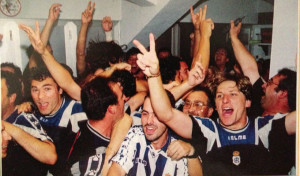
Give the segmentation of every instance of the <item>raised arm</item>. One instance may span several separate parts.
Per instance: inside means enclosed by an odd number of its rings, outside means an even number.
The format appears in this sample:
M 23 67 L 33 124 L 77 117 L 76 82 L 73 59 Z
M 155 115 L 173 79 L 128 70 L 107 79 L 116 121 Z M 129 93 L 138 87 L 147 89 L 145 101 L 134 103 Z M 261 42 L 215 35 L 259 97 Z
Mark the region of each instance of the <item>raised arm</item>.
M 125 113 L 123 118 L 120 120 L 114 125 L 111 137 L 110 142 L 105 152 L 105 159 L 102 171 L 102 176 L 106 176 L 110 167 L 109 162 L 112 157 L 117 153 L 120 147 L 132 124 L 132 119 L 129 115 Z
M 257 63 L 255 59 L 238 38 L 238 35 L 241 29 L 242 24 L 240 23 L 236 26 L 235 26 L 233 21 L 231 21 L 231 25 L 230 32 L 231 41 L 235 57 L 241 67 L 242 71 L 243 72 L 245 76 L 249 77 L 251 83 L 254 84 L 256 81 L 260 76 L 258 70 Z
M 149 37 L 150 43 L 150 51 L 148 52 L 142 44 L 136 40 L 132 41 L 141 52 L 138 56 L 137 64 L 148 78 L 148 82 L 150 93 L 150 97 L 152 104 L 154 110 L 159 120 L 166 124 L 179 135 L 186 138 L 191 138 L 192 134 L 192 121 L 189 116 L 180 111 L 173 108 L 172 107 L 163 86 L 160 74 L 159 67 L 158 59 L 155 50 L 155 42 L 153 34 L 150 33 Z
M 189 73 L 188 80 L 185 81 L 179 85 L 171 89 L 170 91 L 173 95 L 175 99 L 176 100 L 177 100 L 187 93 L 190 90 L 194 87 L 202 82 L 204 80 L 198 79 L 197 78 L 198 72 L 201 72 L 201 70 L 205 70 L 204 69 L 201 64 L 199 60 L 195 65 L 194 68 L 191 69 Z
M 57 20 L 59 16 L 61 9 L 60 11 L 61 4 L 57 3 L 54 4 L 53 3 L 49 10 L 48 18 L 41 33 L 41 41 L 46 45 L 48 44 L 49 38 L 54 24 Z M 29 58 L 29 60 L 28 64 L 29 68 L 37 67 L 37 66 L 39 62 L 37 61 L 36 60 L 38 53 L 34 52 L 33 52 Z
M 87 31 L 90 23 L 92 19 L 95 3 L 91 4 L 91 1 L 89 1 L 88 5 L 84 12 L 82 12 L 81 19 L 81 26 L 78 37 L 76 48 L 76 66 L 78 75 L 82 74 L 85 70 L 86 66 L 85 57 L 85 51 L 86 43 Z
M 41 39 L 44 44 L 47 45 L 50 35 L 52 29 L 54 24 L 57 20 L 59 16 L 61 10 L 60 9 L 60 8 L 62 5 L 58 3 L 56 3 L 52 5 L 49 10 L 48 18 L 44 27 L 41 33 Z
M 80 100 L 81 89 L 73 79 L 67 70 L 59 63 L 56 60 L 53 56 L 45 47 L 44 43 L 41 41 L 40 36 L 40 31 L 38 22 L 36 22 L 35 26 L 36 30 L 34 32 L 33 29 L 28 26 L 20 24 L 19 27 L 20 29 L 24 30 L 27 34 L 35 50 L 40 54 L 41 54 L 43 60 L 52 76 L 60 87 L 65 91 L 73 98 L 77 100 Z
M 7 122 L 2 120 L 3 125 L 4 123 L 5 129 L 19 145 L 23 147 L 31 156 L 43 163 L 49 164 L 52 165 L 56 163 L 57 157 L 55 146 L 52 142 L 48 140 L 42 141 L 32 136 L 18 127 L 11 124 Z
M 192 22 L 194 26 L 194 30 L 193 43 L 194 47 L 193 45 L 192 59 L 196 55 L 199 49 L 200 43 L 200 19 L 203 18 L 199 16 L 202 15 L 202 8 L 200 8 L 198 13 L 195 14 L 193 10 L 193 6 L 190 6 L 190 11 Z
M 192 64 L 191 68 L 195 67 L 195 63 L 200 61 L 204 69 L 207 70 L 208 68 L 210 56 L 210 39 L 212 32 L 212 31 L 214 28 L 214 24 L 211 18 L 206 19 L 206 15 L 207 7 L 206 4 L 203 9 L 199 11 L 200 28 L 200 32 L 201 34 L 200 39 L 199 48 L 196 54 L 197 55 L 194 55 Z M 196 42 L 195 45 L 197 45 Z M 202 11 L 202 15 L 201 13 Z M 200 56 L 201 54 L 201 58 Z

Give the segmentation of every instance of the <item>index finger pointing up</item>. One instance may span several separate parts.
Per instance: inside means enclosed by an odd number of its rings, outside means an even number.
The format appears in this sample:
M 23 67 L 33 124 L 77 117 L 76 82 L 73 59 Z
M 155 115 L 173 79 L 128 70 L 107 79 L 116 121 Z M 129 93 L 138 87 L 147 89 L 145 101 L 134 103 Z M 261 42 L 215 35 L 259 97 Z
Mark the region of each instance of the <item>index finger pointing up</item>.
M 155 52 L 155 39 L 153 34 L 151 32 L 149 35 L 150 51 L 151 52 Z
M 148 53 L 147 52 L 147 51 L 143 45 L 137 40 L 133 40 L 133 44 L 139 49 L 142 54 Z

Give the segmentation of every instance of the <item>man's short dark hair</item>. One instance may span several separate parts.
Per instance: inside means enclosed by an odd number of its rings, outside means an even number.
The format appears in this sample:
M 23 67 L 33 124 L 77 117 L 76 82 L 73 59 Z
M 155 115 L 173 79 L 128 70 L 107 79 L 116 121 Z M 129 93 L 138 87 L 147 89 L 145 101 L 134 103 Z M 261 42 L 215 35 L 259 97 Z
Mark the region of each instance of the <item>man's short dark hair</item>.
M 204 87 L 200 85 L 197 86 L 193 88 L 193 92 L 196 91 L 201 91 L 205 93 L 208 98 L 208 101 L 206 102 L 208 107 L 210 107 L 214 108 L 215 106 L 213 96 L 210 90 L 206 87 Z
M 9 62 L 4 62 L 6 63 L 1 63 L 1 71 L 3 67 L 8 67 L 12 69 L 13 69 L 14 74 L 20 79 L 22 80 L 22 73 L 20 68 L 14 64 Z
M 157 55 L 159 55 L 159 53 L 163 52 L 167 52 L 168 54 L 168 56 L 172 56 L 171 49 L 167 47 L 163 47 L 159 49 L 158 48 Z M 163 58 L 158 58 L 161 59 Z
M 122 93 L 127 97 L 131 97 L 136 94 L 136 82 L 135 78 L 129 71 L 125 70 L 115 70 L 111 76 L 111 80 L 114 82 L 119 82 L 123 88 Z
M 97 77 L 85 85 L 81 91 L 81 97 L 82 105 L 83 109 L 87 116 L 89 120 L 102 120 L 104 117 L 109 106 L 109 105 L 113 105 L 118 103 L 118 99 L 117 95 L 113 92 L 111 88 L 110 83 L 114 83 L 107 78 L 99 77 Z
M 286 68 L 284 68 L 278 71 L 278 75 L 283 76 L 284 76 L 284 78 L 280 80 L 279 84 L 275 90 L 278 91 L 282 90 L 283 91 L 287 91 L 288 93 L 288 103 L 290 110 L 290 112 L 296 110 L 296 98 L 297 80 L 297 76 L 296 72 Z
M 128 61 L 129 57 L 135 54 L 142 53 L 139 51 L 140 50 L 135 47 L 133 47 L 129 49 L 126 53 L 126 63 Z
M 120 60 L 118 59 L 123 57 L 124 53 L 121 47 L 117 44 L 113 42 L 107 42 L 93 41 L 94 40 L 90 41 L 87 49 L 86 54 L 85 60 L 89 67 L 89 71 L 88 72 L 94 73 L 97 69 L 102 68 L 100 69 L 105 69 L 110 66 L 109 63 L 115 64 Z
M 47 78 L 51 78 L 55 81 L 50 73 L 46 67 L 38 66 L 40 67 L 34 67 L 30 69 L 30 74 L 29 79 L 30 83 L 32 80 L 41 81 L 45 80 Z
M 21 103 L 23 99 L 22 92 L 22 83 L 20 79 L 13 73 L 6 71 L 1 71 L 1 79 L 5 79 L 8 90 L 8 95 L 6 96 L 10 96 L 15 93 L 16 94 L 16 98 L 14 104 L 17 105 Z
M 171 81 L 175 81 L 176 71 L 180 69 L 180 65 L 179 58 L 174 56 L 169 56 L 169 57 L 162 59 L 159 62 L 160 70 L 163 84 L 167 84 Z

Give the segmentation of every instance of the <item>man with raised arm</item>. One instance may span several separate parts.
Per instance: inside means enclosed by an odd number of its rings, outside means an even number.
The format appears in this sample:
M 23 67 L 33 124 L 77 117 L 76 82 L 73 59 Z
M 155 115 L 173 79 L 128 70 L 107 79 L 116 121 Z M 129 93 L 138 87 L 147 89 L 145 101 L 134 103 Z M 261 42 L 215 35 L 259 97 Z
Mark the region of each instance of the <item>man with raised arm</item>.
M 231 21 L 231 25 L 230 34 L 232 46 L 237 60 L 241 67 L 244 74 L 249 77 L 250 81 L 253 86 L 252 97 L 251 99 L 252 101 L 251 107 L 248 112 L 249 117 L 254 117 L 260 116 L 268 118 L 275 118 L 277 114 L 286 114 L 296 110 L 296 92 L 297 88 L 296 81 L 296 72 L 286 68 L 279 70 L 277 74 L 268 80 L 264 80 L 260 77 L 258 69 L 256 60 L 251 54 L 244 46 L 238 37 L 242 25 L 240 22 L 236 27 L 233 21 Z M 275 146 L 281 146 L 282 141 L 277 139 L 270 142 L 273 143 L 271 150 L 274 161 L 274 169 L 277 174 L 287 174 L 288 172 L 295 163 L 295 136 L 290 136 L 289 140 L 285 141 L 286 146 L 280 148 Z M 286 135 L 285 133 L 280 135 Z
M 184 150 L 178 146 L 171 147 L 175 142 L 179 142 L 177 136 L 169 130 L 167 126 L 158 120 L 152 108 L 150 97 L 146 97 L 141 115 L 141 121 L 142 125 L 135 126 L 130 129 L 117 154 L 112 160 L 113 162 L 108 174 L 109 176 L 116 175 L 188 175 L 202 175 L 202 168 L 199 159 L 196 155 L 194 158 L 182 158 L 177 156 L 180 152 L 177 148 Z M 184 151 L 184 157 L 194 154 L 194 148 Z M 173 107 L 175 106 L 175 100 L 172 94 L 168 91 L 168 97 L 170 100 Z M 175 155 L 178 160 L 174 160 L 169 155 Z M 176 148 L 178 152 L 173 152 Z
M 24 25 L 20 25 L 20 28 L 24 30 L 28 35 L 31 42 L 36 51 L 40 53 L 46 64 L 46 65 L 57 66 L 57 68 L 51 70 L 51 75 L 46 68 L 39 68 L 35 69 L 31 82 L 32 97 L 39 111 L 39 120 L 46 129 L 49 134 L 53 135 L 54 142 L 57 146 L 59 161 L 52 170 L 52 173 L 57 174 L 61 172 L 64 168 L 65 164 L 68 159 L 68 155 L 69 153 L 77 133 L 79 129 L 78 122 L 86 120 L 86 115 L 83 111 L 80 102 L 62 96 L 62 90 L 59 85 L 53 77 L 64 76 L 68 77 L 69 81 L 77 88 L 75 92 L 79 99 L 81 99 L 81 88 L 70 78 L 70 74 L 58 63 L 45 47 L 40 38 L 39 27 L 37 22 L 36 24 L 36 31 L 34 31 L 29 27 Z M 116 141 L 122 141 L 122 140 L 131 125 L 131 118 L 122 118 L 119 123 L 114 123 L 114 129 L 112 132 L 112 137 L 122 139 Z M 119 143 L 112 143 L 108 150 L 106 150 L 106 155 L 108 154 L 109 158 L 104 160 L 106 165 L 110 158 L 115 154 L 119 147 Z M 59 83 L 63 84 L 61 80 L 58 79 Z M 123 129 L 120 133 L 118 129 Z
M 122 91 L 120 84 L 116 82 L 114 82 L 107 78 L 98 77 L 86 84 L 81 93 L 82 101 L 82 107 L 87 116 L 88 120 L 80 123 L 80 131 L 77 132 L 77 135 L 72 146 L 72 150 L 68 154 L 68 172 L 73 175 L 96 175 L 103 174 L 102 171 L 106 153 L 106 149 L 112 136 L 114 126 L 122 119 L 128 119 L 131 124 L 131 118 L 123 118 L 124 114 L 124 101 L 125 97 Z
M 3 148 L 1 149 L 7 151 L 8 156 L 2 160 L 3 175 L 46 175 L 48 169 L 46 164 L 51 165 L 55 164 L 57 157 L 56 150 L 52 140 L 45 132 L 35 115 L 30 113 L 20 113 L 15 109 L 17 104 L 19 104 L 22 97 L 21 86 L 21 82 L 15 74 L 7 71 L 1 71 L 1 101 L 2 121 L 2 125 L 5 129 L 5 130 L 14 140 L 10 142 L 7 148 Z
M 205 175 L 234 175 L 257 174 L 274 174 L 271 169 L 272 163 L 269 163 L 270 159 L 268 148 L 273 146 L 269 146 L 269 140 L 280 138 L 284 140 L 290 135 L 295 134 L 296 128 L 296 113 L 293 112 L 285 116 L 279 115 L 275 118 L 258 118 L 254 120 L 247 117 L 246 108 L 250 106 L 251 90 L 251 85 L 248 78 L 238 75 L 222 75 L 216 80 L 214 88 L 214 95 L 219 118 L 215 121 L 208 119 L 194 117 L 190 117 L 186 114 L 173 108 L 172 107 L 163 88 L 159 70 L 158 59 L 155 52 L 155 43 L 153 34 L 149 34 L 150 46 L 150 51 L 147 51 L 144 46 L 135 40 L 133 42 L 140 50 L 142 54 L 138 55 L 138 65 L 148 77 L 148 83 L 150 92 L 150 96 L 154 110 L 159 120 L 166 124 L 179 135 L 186 138 L 192 138 L 195 148 L 202 159 L 203 163 L 203 170 Z M 195 75 L 195 82 L 190 81 L 191 87 L 196 82 L 200 82 L 204 80 L 203 70 Z M 273 133 L 277 128 L 282 129 L 277 133 Z M 288 133 L 281 137 L 280 133 Z

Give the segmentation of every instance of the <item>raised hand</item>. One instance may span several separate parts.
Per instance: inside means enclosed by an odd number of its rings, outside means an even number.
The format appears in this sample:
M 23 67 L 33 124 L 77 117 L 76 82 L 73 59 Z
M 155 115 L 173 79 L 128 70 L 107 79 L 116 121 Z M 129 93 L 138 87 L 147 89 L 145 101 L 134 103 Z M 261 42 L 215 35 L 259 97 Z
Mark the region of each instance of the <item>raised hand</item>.
M 159 63 L 155 49 L 155 41 L 154 36 L 151 32 L 149 35 L 150 50 L 148 52 L 146 49 L 139 41 L 135 40 L 133 40 L 133 44 L 139 49 L 141 53 L 137 55 L 138 58 L 137 63 L 140 68 L 146 76 L 160 75 L 159 68 Z
M 112 30 L 113 24 L 110 16 L 105 16 L 104 18 L 103 16 L 102 23 L 102 27 L 105 32 L 108 32 Z
M 85 24 L 89 24 L 92 19 L 94 9 L 95 5 L 95 3 L 92 4 L 90 0 L 88 4 L 88 5 L 84 12 L 83 11 L 81 16 L 82 20 L 82 23 Z
M 238 35 L 240 32 L 242 24 L 241 22 L 236 26 L 235 27 L 234 22 L 232 19 L 230 22 L 231 27 L 230 28 L 230 34 L 231 38 L 235 37 L 238 38 Z
M 190 12 L 192 20 L 193 25 L 194 25 L 195 30 L 199 30 L 200 28 L 200 22 L 202 21 L 200 21 L 202 18 L 202 8 L 200 8 L 198 13 L 195 14 L 193 8 L 193 6 L 190 6 Z
M 19 28 L 26 32 L 27 36 L 28 36 L 31 43 L 35 50 L 40 54 L 44 54 L 46 50 L 46 48 L 40 37 L 40 30 L 38 21 L 36 21 L 35 24 L 35 32 L 31 27 L 21 24 L 20 23 Z
M 189 85 L 191 86 L 195 86 L 201 83 L 202 83 L 205 78 L 205 73 L 206 71 L 201 64 L 201 62 L 199 61 L 197 62 L 196 62 L 194 67 L 189 71 L 188 82 Z M 200 59 L 201 61 L 201 58 Z
M 57 20 L 61 11 L 60 8 L 62 5 L 63 4 L 55 3 L 54 5 L 53 3 L 49 10 L 49 12 L 48 19 L 54 22 L 55 21 Z

